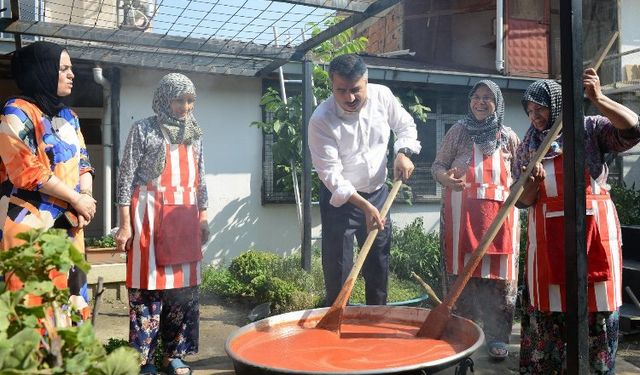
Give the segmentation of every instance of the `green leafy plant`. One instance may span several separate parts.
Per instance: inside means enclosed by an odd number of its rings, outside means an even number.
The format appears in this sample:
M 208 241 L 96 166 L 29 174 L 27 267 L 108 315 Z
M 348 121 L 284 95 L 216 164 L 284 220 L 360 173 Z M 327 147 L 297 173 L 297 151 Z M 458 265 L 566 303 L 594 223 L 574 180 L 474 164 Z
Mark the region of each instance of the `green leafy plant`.
M 423 219 L 419 217 L 403 228 L 399 229 L 393 226 L 392 244 L 390 252 L 390 270 L 402 279 L 408 280 L 412 279 L 411 273 L 412 271 L 419 275 L 422 279 L 434 289 L 438 295 L 442 296 L 441 285 L 440 252 L 440 241 L 438 233 L 434 232 L 427 233 L 424 228 Z
M 274 253 L 255 250 L 250 250 L 233 259 L 229 267 L 230 273 L 239 281 L 245 283 L 251 283 L 256 277 L 263 276 L 269 273 L 273 263 L 275 262 L 278 256 Z
M 614 202 L 620 223 L 624 225 L 640 225 L 640 190 L 637 190 L 634 182 L 631 186 L 627 186 L 624 182 L 611 184 L 611 194 L 613 202 Z
M 95 336 L 91 325 L 87 323 L 80 323 L 80 313 L 68 304 L 69 294 L 67 288 L 59 289 L 50 276 L 54 270 L 66 274 L 73 265 L 86 272 L 89 268 L 82 255 L 73 245 L 63 230 L 52 229 L 47 231 L 34 230 L 17 235 L 25 243 L 0 253 L 0 274 L 7 278 L 18 277 L 23 283 L 23 288 L 16 290 L 9 290 L 4 280 L 0 282 L 0 374 L 129 374 L 139 372 L 137 352 L 128 348 L 120 348 L 108 355 Z M 74 325 L 59 322 L 68 320 L 74 321 Z M 35 303 L 33 298 L 39 298 L 41 302 Z
M 96 238 L 87 238 L 86 241 L 86 246 L 88 247 L 101 248 L 107 248 L 116 247 L 115 239 L 113 235 L 109 234 L 104 236 Z

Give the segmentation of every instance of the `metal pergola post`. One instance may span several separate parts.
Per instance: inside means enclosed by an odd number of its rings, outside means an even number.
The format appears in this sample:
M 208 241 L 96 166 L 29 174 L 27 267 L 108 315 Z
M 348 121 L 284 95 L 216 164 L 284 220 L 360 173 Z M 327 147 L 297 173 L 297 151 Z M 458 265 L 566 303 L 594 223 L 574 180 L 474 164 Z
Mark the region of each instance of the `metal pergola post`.
M 311 270 L 311 194 L 311 159 L 308 141 L 308 128 L 309 122 L 313 109 L 313 88 L 312 79 L 313 67 L 311 61 L 304 59 L 303 64 L 303 123 L 301 127 L 302 143 L 302 200 L 303 204 L 302 213 L 303 221 L 302 219 L 301 264 L 302 268 L 307 271 Z
M 567 370 L 569 374 L 589 374 L 589 365 L 587 292 L 586 238 L 585 220 L 586 206 L 585 185 L 583 91 L 582 83 L 583 63 L 582 0 L 560 0 L 560 11 L 561 63 L 563 116 L 564 180 L 565 257 L 566 273 L 566 314 Z

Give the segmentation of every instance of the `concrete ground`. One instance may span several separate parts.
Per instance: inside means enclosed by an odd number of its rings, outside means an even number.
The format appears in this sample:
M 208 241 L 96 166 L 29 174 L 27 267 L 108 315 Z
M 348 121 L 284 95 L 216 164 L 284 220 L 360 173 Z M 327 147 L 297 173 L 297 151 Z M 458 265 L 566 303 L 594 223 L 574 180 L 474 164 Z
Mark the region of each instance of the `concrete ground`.
M 234 375 L 233 364 L 223 349 L 227 337 L 238 328 L 249 323 L 247 316 L 250 309 L 245 306 L 241 306 L 224 303 L 215 299 L 202 299 L 201 304 L 200 349 L 199 354 L 185 358 L 187 362 L 191 365 L 195 375 L 215 374 Z M 96 335 L 105 344 L 109 338 L 128 339 L 128 308 L 126 304 L 120 301 L 104 301 L 99 308 L 99 313 L 96 319 Z M 475 374 L 518 374 L 517 354 L 519 350 L 519 325 L 515 325 L 512 334 L 511 344 L 509 348 L 511 354 L 507 360 L 500 362 L 493 362 L 488 356 L 484 347 L 480 348 L 473 356 Z M 620 375 L 640 374 L 640 368 L 626 361 L 619 355 L 616 362 L 616 373 Z M 640 357 L 640 351 L 636 350 L 629 352 L 627 347 L 627 355 L 636 358 Z M 454 374 L 454 367 L 440 372 L 439 374 Z M 625 349 L 622 343 L 620 349 Z

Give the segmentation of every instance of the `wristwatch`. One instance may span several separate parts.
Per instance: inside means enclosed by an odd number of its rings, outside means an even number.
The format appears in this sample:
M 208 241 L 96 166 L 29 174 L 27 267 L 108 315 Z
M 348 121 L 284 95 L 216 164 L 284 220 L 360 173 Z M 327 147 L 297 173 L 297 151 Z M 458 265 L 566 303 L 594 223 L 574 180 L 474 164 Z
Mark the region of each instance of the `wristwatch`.
M 403 154 L 411 160 L 413 160 L 413 158 L 412 158 L 415 154 L 412 150 L 406 147 L 405 147 L 398 149 L 398 154 L 401 153 Z

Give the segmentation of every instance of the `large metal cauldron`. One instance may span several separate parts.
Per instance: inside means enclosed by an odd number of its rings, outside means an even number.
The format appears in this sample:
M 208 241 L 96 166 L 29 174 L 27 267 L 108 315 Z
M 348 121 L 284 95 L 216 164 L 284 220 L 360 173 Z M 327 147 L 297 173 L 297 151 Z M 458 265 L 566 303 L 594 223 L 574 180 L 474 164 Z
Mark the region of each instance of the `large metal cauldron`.
M 448 343 L 454 344 L 458 349 L 456 353 L 445 357 L 423 361 L 417 360 L 414 364 L 397 367 L 387 367 L 371 370 L 354 370 L 333 372 L 325 370 L 305 370 L 301 371 L 275 367 L 253 362 L 238 354 L 242 349 L 242 342 L 249 338 L 252 333 L 263 332 L 273 332 L 277 335 L 276 331 L 284 326 L 304 327 L 311 330 L 320 318 L 325 314 L 328 308 L 322 308 L 300 311 L 274 316 L 252 323 L 240 328 L 228 337 L 225 346 L 225 350 L 232 360 L 237 375 L 272 374 L 388 374 L 429 374 L 453 366 L 470 357 L 472 353 L 480 347 L 485 339 L 482 331 L 475 323 L 463 318 L 453 316 L 442 339 Z M 342 324 L 362 324 L 365 316 L 366 324 L 387 323 L 393 324 L 397 323 L 418 328 L 425 320 L 430 310 L 425 308 L 378 306 L 347 306 L 344 311 Z M 285 359 L 289 354 L 284 346 L 278 354 Z M 399 350 L 398 348 L 388 347 L 389 351 Z

